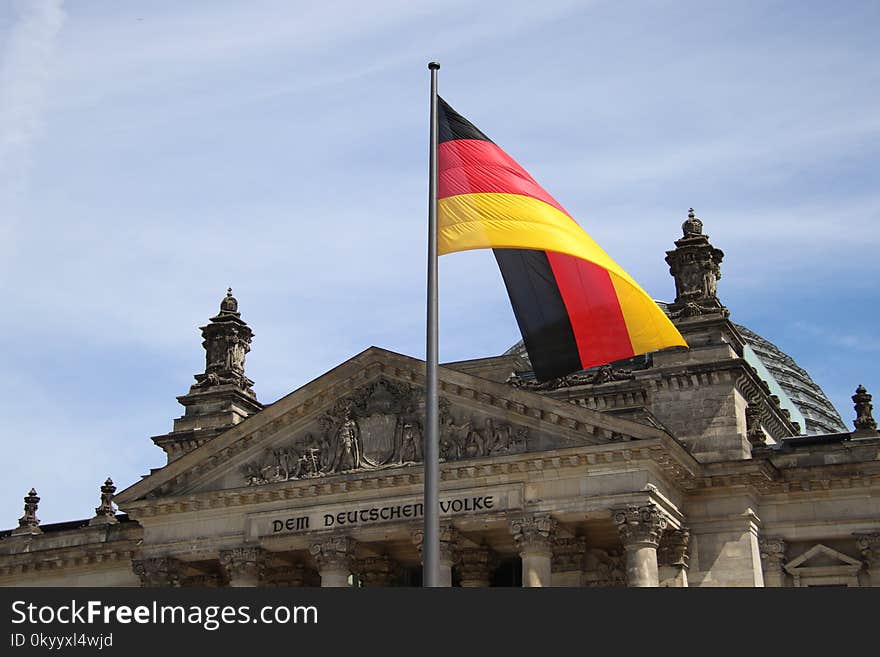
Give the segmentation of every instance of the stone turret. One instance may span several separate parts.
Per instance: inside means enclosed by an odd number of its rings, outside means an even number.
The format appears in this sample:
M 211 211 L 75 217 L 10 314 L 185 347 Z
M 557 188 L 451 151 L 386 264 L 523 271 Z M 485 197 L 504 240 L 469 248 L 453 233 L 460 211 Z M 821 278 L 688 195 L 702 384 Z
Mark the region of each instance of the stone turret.
M 191 386 L 188 394 L 178 397 L 178 401 L 186 408 L 185 414 L 176 420 L 171 433 L 153 438 L 154 442 L 165 450 L 170 462 L 235 425 L 262 408 L 252 388 L 254 382 L 245 375 L 245 361 L 254 334 L 238 310 L 238 303 L 230 287 L 220 304 L 220 311 L 201 329 L 206 357 L 205 371 L 194 376 L 196 383 Z
M 690 208 L 687 219 L 682 225 L 683 237 L 675 242 L 676 249 L 666 252 L 666 261 L 675 280 L 676 292 L 675 301 L 669 305 L 670 316 L 674 318 L 695 316 L 712 313 L 719 313 L 725 316 L 729 314 L 717 297 L 717 281 L 721 278 L 720 265 L 724 255 L 722 251 L 712 246 L 707 235 L 703 233 L 703 222 L 695 216 L 694 209 Z
M 708 235 L 703 232 L 703 223 L 691 208 L 682 226 L 682 237 L 675 241 L 675 248 L 666 253 L 666 261 L 675 282 L 675 300 L 666 311 L 689 345 L 687 350 L 663 350 L 652 355 L 654 373 L 669 377 L 670 385 L 661 387 L 652 394 L 651 412 L 682 441 L 693 455 L 702 462 L 749 459 L 753 450 L 799 433 L 799 429 L 780 405 L 779 399 L 763 380 L 753 364 L 757 361 L 743 337 L 729 318 L 730 313 L 718 298 L 717 283 L 721 276 L 720 265 L 725 254 L 710 243 Z

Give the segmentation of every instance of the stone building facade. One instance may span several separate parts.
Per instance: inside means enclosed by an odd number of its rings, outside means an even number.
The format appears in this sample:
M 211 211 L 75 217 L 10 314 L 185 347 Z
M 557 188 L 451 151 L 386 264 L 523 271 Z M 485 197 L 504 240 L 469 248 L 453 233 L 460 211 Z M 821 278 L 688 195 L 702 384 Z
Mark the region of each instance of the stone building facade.
M 546 383 L 536 382 L 522 344 L 500 356 L 445 364 L 441 369 L 441 567 L 445 584 L 455 586 L 671 586 L 880 586 L 880 438 L 872 414 L 871 395 L 861 386 L 855 391 L 855 429 L 849 432 L 819 387 L 784 352 L 746 328 L 733 323 L 717 292 L 723 253 L 712 245 L 692 211 L 666 259 L 675 282 L 676 298 L 664 307 L 690 345 L 599 367 Z M 229 290 L 217 314 L 202 329 L 207 367 L 180 401 L 185 409 L 169 433 L 152 439 L 167 454 L 167 464 L 119 493 L 109 478 L 100 489 L 100 503 L 91 519 L 40 526 L 37 493 L 30 490 L 17 528 L 0 533 L 0 586 L 408 586 L 419 585 L 423 506 L 422 435 L 424 362 L 373 346 L 270 405 L 258 402 L 244 368 L 253 335 Z

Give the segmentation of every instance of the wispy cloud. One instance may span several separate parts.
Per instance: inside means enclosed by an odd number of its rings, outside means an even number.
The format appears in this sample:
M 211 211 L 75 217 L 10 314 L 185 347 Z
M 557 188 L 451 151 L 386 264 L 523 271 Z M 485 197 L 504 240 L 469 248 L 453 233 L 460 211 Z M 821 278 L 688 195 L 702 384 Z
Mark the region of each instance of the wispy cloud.
M 62 0 L 22 0 L 15 3 L 17 17 L 0 59 L 0 215 L 5 225 L 0 245 L 10 246 L 11 234 L 14 229 L 15 204 L 26 185 L 32 162 L 32 149 L 42 130 L 46 98 L 53 69 L 56 40 L 65 19 Z

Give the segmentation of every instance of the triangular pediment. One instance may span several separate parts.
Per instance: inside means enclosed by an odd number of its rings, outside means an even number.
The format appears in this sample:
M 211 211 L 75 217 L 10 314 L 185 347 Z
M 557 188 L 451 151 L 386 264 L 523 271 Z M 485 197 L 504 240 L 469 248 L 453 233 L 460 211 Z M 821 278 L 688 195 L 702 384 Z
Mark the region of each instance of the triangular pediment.
M 422 460 L 422 437 L 424 410 L 424 362 L 373 346 L 140 481 L 116 496 L 119 505 L 141 499 L 224 490 L 302 479 L 317 480 L 359 472 L 386 470 L 409 466 Z M 440 367 L 441 420 L 441 459 L 457 461 L 606 443 L 611 441 L 656 438 L 667 435 L 660 430 L 451 369 Z
M 821 568 L 852 568 L 858 570 L 862 565 L 860 561 L 822 544 L 816 544 L 804 553 L 783 566 L 789 573 L 794 574 L 801 570 Z

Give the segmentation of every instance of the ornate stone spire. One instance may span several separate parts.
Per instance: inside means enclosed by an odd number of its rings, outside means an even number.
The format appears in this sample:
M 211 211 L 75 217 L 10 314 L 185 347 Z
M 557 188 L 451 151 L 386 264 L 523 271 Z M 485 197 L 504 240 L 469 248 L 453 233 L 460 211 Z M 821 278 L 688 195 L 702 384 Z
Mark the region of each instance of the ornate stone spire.
M 113 483 L 112 479 L 108 477 L 100 489 L 101 493 L 100 497 L 101 503 L 95 510 L 96 515 L 90 520 L 89 525 L 91 526 L 103 524 L 114 524 L 118 522 L 115 516 L 112 499 L 117 487 Z
M 877 425 L 872 413 L 873 408 L 871 403 L 872 399 L 872 395 L 867 392 L 863 385 L 859 385 L 852 397 L 856 414 L 856 418 L 854 421 L 855 433 L 860 435 L 877 436 Z
M 666 261 L 670 267 L 670 273 L 674 277 L 676 286 L 676 297 L 674 303 L 669 305 L 670 316 L 674 318 L 695 316 L 712 313 L 719 313 L 723 316 L 730 314 L 717 298 L 717 281 L 721 278 L 720 266 L 724 253 L 711 245 L 707 235 L 703 234 L 703 224 L 691 208 L 682 226 L 683 237 L 675 242 L 676 249 L 666 253 Z
M 18 521 L 19 527 L 11 532 L 14 535 L 27 534 L 38 534 L 42 532 L 38 525 L 40 522 L 36 515 L 40 499 L 37 495 L 36 491 L 33 487 L 24 498 L 24 514 Z
M 254 333 L 241 318 L 238 308 L 238 301 L 232 294 L 232 289 L 228 287 L 226 296 L 221 301 L 219 314 L 211 318 L 209 324 L 200 328 L 204 340 L 203 345 L 206 351 L 206 368 L 204 373 L 195 375 L 197 383 L 192 387 L 201 389 L 221 385 L 234 385 L 253 398 L 252 381 L 246 377 L 244 371 L 246 354 L 250 351 L 250 346 Z
M 170 462 L 230 428 L 247 417 L 262 409 L 252 388 L 253 382 L 245 374 L 245 361 L 253 336 L 252 330 L 241 318 L 237 300 L 232 294 L 232 289 L 228 288 L 225 297 L 221 300 L 219 313 L 211 318 L 207 325 L 200 327 L 206 356 L 205 372 L 195 375 L 196 383 L 190 387 L 189 393 L 177 398 L 186 409 L 184 416 L 176 419 L 172 433 L 154 437 L 153 442 L 164 449 Z

